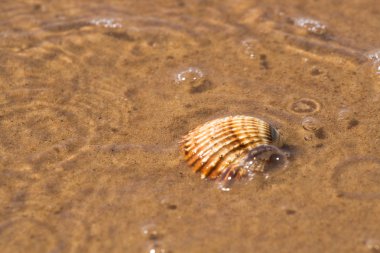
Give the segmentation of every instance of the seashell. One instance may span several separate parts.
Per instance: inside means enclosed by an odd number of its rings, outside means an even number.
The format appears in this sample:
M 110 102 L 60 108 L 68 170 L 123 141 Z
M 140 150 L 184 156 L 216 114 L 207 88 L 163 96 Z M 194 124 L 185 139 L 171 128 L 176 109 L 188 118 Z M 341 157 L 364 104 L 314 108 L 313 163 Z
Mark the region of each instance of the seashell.
M 203 178 L 215 179 L 219 177 L 220 180 L 225 181 L 252 175 L 258 173 L 265 173 L 269 163 L 273 158 L 281 162 L 284 159 L 280 159 L 283 154 L 278 147 L 282 147 L 282 138 L 279 131 L 263 120 L 254 117 L 238 115 L 240 116 L 231 116 L 210 121 L 196 128 L 185 135 L 180 143 L 180 148 L 189 166 L 191 166 L 194 172 L 200 172 L 202 180 Z

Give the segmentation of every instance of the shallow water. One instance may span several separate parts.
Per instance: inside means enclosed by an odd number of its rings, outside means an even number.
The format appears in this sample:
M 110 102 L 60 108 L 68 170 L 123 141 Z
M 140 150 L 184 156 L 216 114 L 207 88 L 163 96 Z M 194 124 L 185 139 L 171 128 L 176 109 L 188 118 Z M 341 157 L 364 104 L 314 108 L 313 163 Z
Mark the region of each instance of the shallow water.
M 380 121 L 380 6 L 376 0 L 322 1 L 182 1 L 61 1 L 3 0 L 0 4 L 0 162 L 0 247 L 2 252 L 284 252 L 380 252 L 380 132 L 378 128 Z M 215 118 L 238 114 L 256 116 L 271 122 L 284 134 L 291 156 L 288 170 L 263 182 L 253 181 L 236 183 L 230 192 L 220 191 L 214 182 L 203 180 L 189 169 L 180 156 L 177 143 L 182 136 L 198 125 Z

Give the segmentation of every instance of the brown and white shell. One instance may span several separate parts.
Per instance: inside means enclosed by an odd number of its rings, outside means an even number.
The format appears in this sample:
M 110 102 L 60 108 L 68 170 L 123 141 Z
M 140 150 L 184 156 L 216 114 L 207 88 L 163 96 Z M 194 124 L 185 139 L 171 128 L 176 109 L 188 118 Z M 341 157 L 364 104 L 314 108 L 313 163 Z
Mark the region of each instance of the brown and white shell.
M 240 116 L 231 116 L 210 121 L 196 128 L 185 135 L 180 143 L 180 148 L 189 166 L 191 166 L 194 172 L 200 171 L 202 178 L 206 178 L 215 179 L 220 176 L 223 180 L 237 177 L 241 177 L 247 174 L 246 165 L 253 165 L 255 171 L 259 171 L 263 168 L 262 163 L 258 163 L 258 159 L 261 153 L 269 151 L 272 152 L 282 145 L 280 133 L 268 123 L 255 117 L 238 115 Z M 254 161 L 246 161 L 248 160 L 253 157 Z

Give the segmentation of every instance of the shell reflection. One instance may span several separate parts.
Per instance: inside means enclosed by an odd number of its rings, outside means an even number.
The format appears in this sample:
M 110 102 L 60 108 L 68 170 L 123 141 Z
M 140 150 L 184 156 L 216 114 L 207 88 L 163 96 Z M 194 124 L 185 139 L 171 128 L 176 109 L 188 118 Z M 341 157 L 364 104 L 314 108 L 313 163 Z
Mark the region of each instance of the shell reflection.
M 194 172 L 201 172 L 201 178 L 219 179 L 224 187 L 230 183 L 233 179 L 245 177 L 252 179 L 254 175 L 261 174 L 267 177 L 270 173 L 281 170 L 287 167 L 288 162 L 286 153 L 279 149 L 282 145 L 282 138 L 279 132 L 268 123 L 255 117 L 245 116 L 231 116 L 210 121 L 196 128 L 183 137 L 181 144 L 181 150 L 189 166 L 191 166 Z

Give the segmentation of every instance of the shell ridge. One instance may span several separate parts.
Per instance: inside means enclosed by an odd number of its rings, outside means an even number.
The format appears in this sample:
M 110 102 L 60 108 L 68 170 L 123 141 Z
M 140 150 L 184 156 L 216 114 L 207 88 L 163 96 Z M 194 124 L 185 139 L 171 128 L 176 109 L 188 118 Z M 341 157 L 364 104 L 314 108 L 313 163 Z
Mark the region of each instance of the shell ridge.
M 228 140 L 233 139 L 239 139 L 248 138 L 252 136 L 255 136 L 256 132 L 254 131 L 246 131 L 248 132 L 242 131 L 244 132 L 229 131 L 227 135 L 227 131 L 226 130 L 226 134 L 220 136 L 220 138 L 216 138 L 203 143 L 199 143 L 199 147 L 198 149 L 200 154 L 204 156 L 209 152 L 211 152 L 213 146 L 217 145 L 219 143 L 224 142 L 228 142 Z M 191 157 L 187 158 L 191 160 Z

